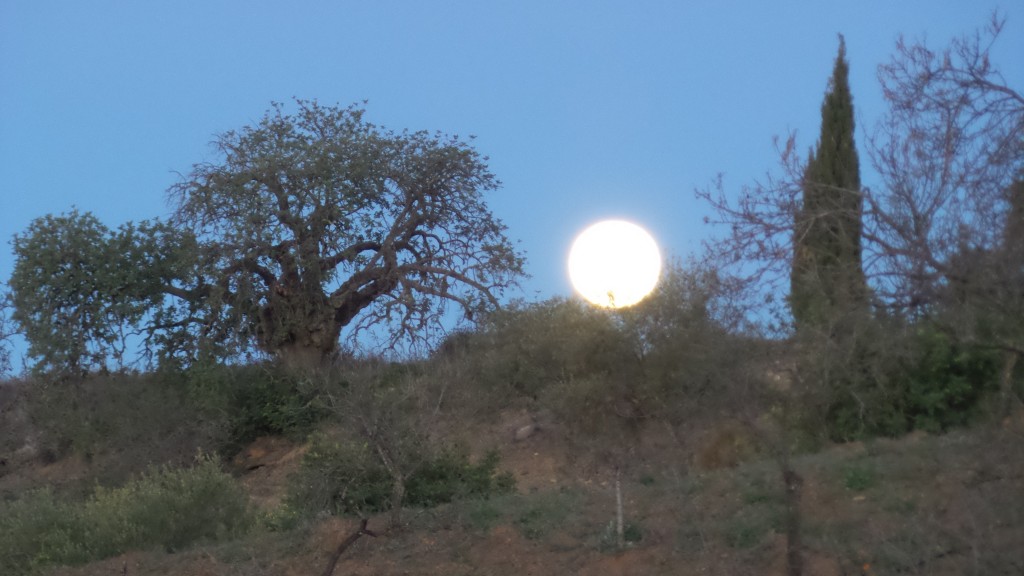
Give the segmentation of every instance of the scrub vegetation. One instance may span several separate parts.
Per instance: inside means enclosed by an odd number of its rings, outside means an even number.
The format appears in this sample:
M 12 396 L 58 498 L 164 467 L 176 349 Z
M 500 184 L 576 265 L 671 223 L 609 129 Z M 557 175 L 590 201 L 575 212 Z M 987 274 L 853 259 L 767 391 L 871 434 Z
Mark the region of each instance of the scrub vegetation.
M 863 190 L 853 132 L 853 93 L 842 39 L 822 108 L 822 133 L 808 159 L 784 146 L 781 176 L 732 196 L 715 186 L 700 192 L 726 227 L 700 260 L 668 262 L 656 290 L 636 306 L 608 311 L 571 298 L 499 303 L 525 264 L 482 198 L 498 187 L 483 158 L 465 142 L 442 135 L 395 133 L 364 123 L 361 110 L 296 101 L 294 114 L 277 104 L 258 124 L 217 138 L 218 161 L 195 166 L 171 192 L 178 209 L 173 219 L 107 228 L 87 211 L 42 217 L 14 239 L 16 267 L 0 306 L 0 570 L 5 574 L 562 574 L 1017 574 L 1024 571 L 1024 422 L 1021 321 L 1024 317 L 1024 97 L 1003 82 L 987 52 L 1002 26 L 997 19 L 939 52 L 905 40 L 879 74 L 891 111 L 868 140 L 867 154 L 885 186 Z M 31 369 L 14 375 L 6 339 L 20 332 L 30 343 Z M 345 334 L 381 335 L 379 349 L 353 348 Z M 438 330 L 453 309 L 468 321 L 457 331 Z

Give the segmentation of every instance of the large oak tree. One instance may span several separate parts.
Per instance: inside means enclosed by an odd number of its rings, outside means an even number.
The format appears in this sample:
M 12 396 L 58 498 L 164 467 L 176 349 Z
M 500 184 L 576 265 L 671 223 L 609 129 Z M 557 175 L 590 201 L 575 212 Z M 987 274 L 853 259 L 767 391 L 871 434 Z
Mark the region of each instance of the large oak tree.
M 505 226 L 490 213 L 482 195 L 500 185 L 478 152 L 457 137 L 421 132 L 392 132 L 366 122 L 359 107 L 337 108 L 299 100 L 294 115 L 277 103 L 256 125 L 222 134 L 214 141 L 220 160 L 195 165 L 190 173 L 169 191 L 176 208 L 172 222 L 197 234 L 210 275 L 202 295 L 211 307 L 221 309 L 261 350 L 290 359 L 318 362 L 336 352 L 342 328 L 388 323 L 391 340 L 425 337 L 453 303 L 467 318 L 497 304 L 497 297 L 522 274 L 523 258 L 505 235 Z

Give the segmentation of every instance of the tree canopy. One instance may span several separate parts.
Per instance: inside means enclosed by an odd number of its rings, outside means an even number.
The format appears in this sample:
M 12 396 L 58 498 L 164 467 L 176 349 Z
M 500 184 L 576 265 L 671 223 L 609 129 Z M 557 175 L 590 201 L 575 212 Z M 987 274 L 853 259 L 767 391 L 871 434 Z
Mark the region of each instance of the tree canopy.
M 468 317 L 497 302 L 496 295 L 515 282 L 524 261 L 504 235 L 505 226 L 490 214 L 482 194 L 499 186 L 482 157 L 459 138 L 423 132 L 394 133 L 364 122 L 362 109 L 326 107 L 310 101 L 298 101 L 298 114 L 287 114 L 278 103 L 257 125 L 220 135 L 214 143 L 223 161 L 195 165 L 189 175 L 169 191 L 177 207 L 172 222 L 195 231 L 212 264 L 209 290 L 205 295 L 226 305 L 263 350 L 276 354 L 329 355 L 336 351 L 341 330 L 356 320 L 360 326 L 391 320 L 397 321 L 393 337 L 418 336 L 445 312 L 447 303 L 456 303 Z
M 365 121 L 360 107 L 339 108 L 297 99 L 295 114 L 276 103 L 256 124 L 219 135 L 214 139 L 217 160 L 198 164 L 167 192 L 175 210 L 169 221 L 126 225 L 112 232 L 87 212 L 40 218 L 15 240 L 16 266 L 11 282 L 16 320 L 26 328 L 32 355 L 46 364 L 97 366 L 123 343 L 122 331 L 138 329 L 162 356 L 195 357 L 251 349 L 305 363 L 323 361 L 337 352 L 342 329 L 385 325 L 389 345 L 404 340 L 431 340 L 452 306 L 468 319 L 497 305 L 502 292 L 518 282 L 525 259 L 505 234 L 506 226 L 489 211 L 483 195 L 500 187 L 481 155 L 467 141 L 440 133 L 388 131 Z
M 162 307 L 165 293 L 180 292 L 180 279 L 186 276 L 182 268 L 189 262 L 184 257 L 179 235 L 160 222 L 126 223 L 114 231 L 104 225 L 93 214 L 75 209 L 67 214 L 44 216 L 33 221 L 28 229 L 14 238 L 15 266 L 10 280 L 12 319 L 20 325 L 29 344 L 29 354 L 38 360 L 37 369 L 72 374 L 124 364 L 129 335 L 154 335 L 165 312 Z
M 822 117 L 820 138 L 807 164 L 802 184 L 803 197 L 795 228 L 790 304 L 796 325 L 819 327 L 865 304 L 866 288 L 861 262 L 861 218 L 863 201 L 860 188 L 859 161 L 855 143 L 853 101 L 848 79 L 849 67 L 845 57 L 845 43 L 841 35 L 839 50 L 821 112 Z

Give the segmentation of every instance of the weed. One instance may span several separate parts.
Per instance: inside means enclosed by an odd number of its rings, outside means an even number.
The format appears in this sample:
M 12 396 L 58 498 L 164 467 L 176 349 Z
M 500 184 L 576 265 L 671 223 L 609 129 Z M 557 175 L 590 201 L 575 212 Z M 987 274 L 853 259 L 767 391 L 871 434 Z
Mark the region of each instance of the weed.
M 488 532 L 509 514 L 509 509 L 514 507 L 513 497 L 499 497 L 490 499 L 476 499 L 467 501 L 462 509 L 462 516 L 464 525 L 477 532 Z
M 738 549 L 749 549 L 757 546 L 768 532 L 764 526 L 759 523 L 740 520 L 728 524 L 724 534 L 726 542 L 730 547 Z
M 783 526 L 785 509 L 778 497 L 764 498 L 758 496 L 758 503 L 746 505 L 739 513 L 726 522 L 722 530 L 726 542 L 730 547 L 738 549 L 749 549 L 760 545 L 768 534 L 781 530 Z
M 527 539 L 536 540 L 544 538 L 556 527 L 564 523 L 575 503 L 573 494 L 563 491 L 557 492 L 543 492 L 523 499 L 519 514 L 514 522 L 520 531 Z
M 877 483 L 877 474 L 875 470 L 871 465 L 864 463 L 854 463 L 844 467 L 842 474 L 844 486 L 849 490 L 860 492 L 870 489 Z
M 783 499 L 781 491 L 781 487 L 770 486 L 770 481 L 762 476 L 759 476 L 752 479 L 742 492 L 741 497 L 744 503 L 748 505 L 781 503 Z
M 885 497 L 881 503 L 881 507 L 886 511 L 902 515 L 910 515 L 917 511 L 918 507 L 917 503 L 913 498 L 893 497 Z

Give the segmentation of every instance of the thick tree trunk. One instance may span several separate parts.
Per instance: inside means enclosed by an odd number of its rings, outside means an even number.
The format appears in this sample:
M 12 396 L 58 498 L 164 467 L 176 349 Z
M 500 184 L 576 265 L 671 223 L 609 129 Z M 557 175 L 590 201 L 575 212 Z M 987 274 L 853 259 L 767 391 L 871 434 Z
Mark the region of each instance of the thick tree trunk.
M 279 297 L 272 300 L 270 304 L 263 307 L 257 331 L 258 340 L 261 348 L 279 359 L 288 366 L 301 369 L 321 367 L 333 358 L 339 347 L 339 339 L 342 326 L 337 323 L 334 317 L 334 310 L 325 302 L 315 302 L 315 296 L 307 296 L 303 299 Z
M 293 344 L 280 347 L 273 352 L 274 356 L 285 366 L 291 369 L 303 371 L 313 369 L 317 369 L 327 365 L 333 356 L 333 351 L 326 351 L 316 346 Z

